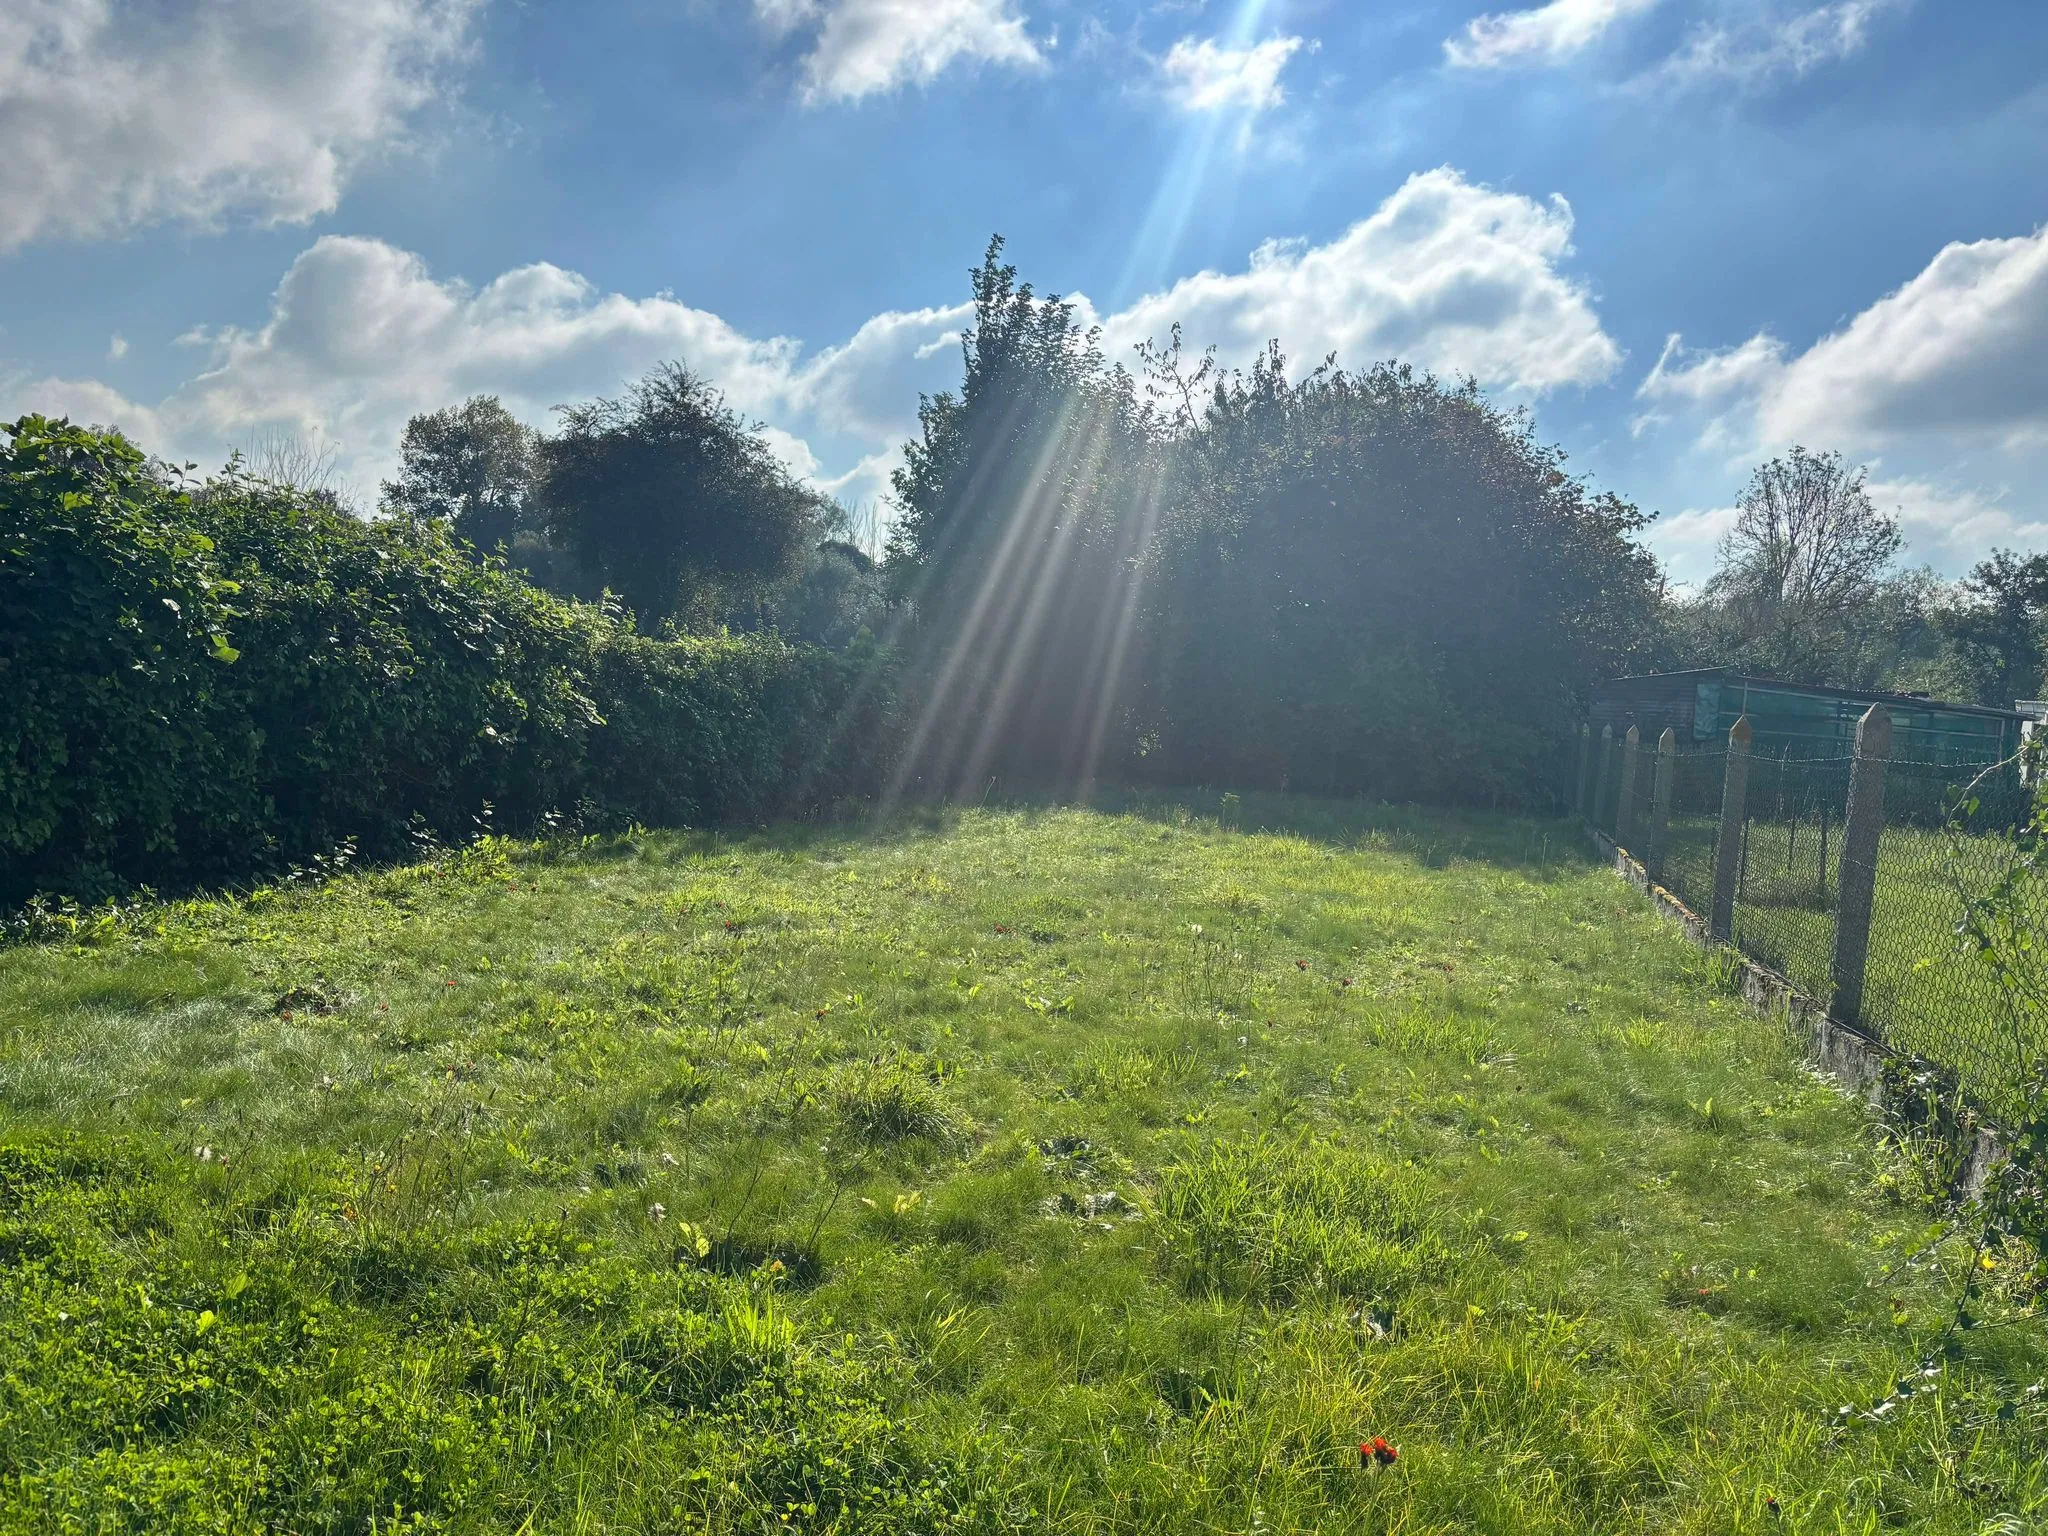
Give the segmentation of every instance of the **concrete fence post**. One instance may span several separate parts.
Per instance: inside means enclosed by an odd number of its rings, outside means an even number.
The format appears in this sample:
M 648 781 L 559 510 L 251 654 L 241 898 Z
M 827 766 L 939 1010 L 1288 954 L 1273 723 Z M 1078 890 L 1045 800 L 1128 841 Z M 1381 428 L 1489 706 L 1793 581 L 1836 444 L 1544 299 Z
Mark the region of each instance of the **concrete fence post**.
M 1847 814 L 1840 851 L 1840 885 L 1831 969 L 1834 1015 L 1844 1023 L 1861 1026 L 1865 971 L 1874 904 L 1875 884 L 1884 811 L 1886 763 L 1891 748 L 1892 723 L 1886 707 L 1874 703 L 1859 722 L 1849 784 Z
M 1710 938 L 1724 944 L 1733 942 L 1733 923 L 1741 865 L 1747 781 L 1753 732 L 1746 715 L 1738 719 L 1729 732 L 1722 810 L 1716 844 L 1713 897 L 1710 921 Z
M 1580 733 L 1580 744 L 1576 790 L 1575 809 L 1584 818 L 1590 820 L 1594 814 L 1594 807 L 1590 799 L 1592 783 L 1592 759 L 1593 741 L 1590 722 L 1582 722 Z
M 1603 808 L 1606 802 L 1612 769 L 1614 734 L 1611 724 L 1604 725 L 1599 740 L 1598 759 L 1593 798 L 1587 817 L 1597 829 Z
M 1658 739 L 1651 803 L 1651 821 L 1646 837 L 1646 869 L 1660 881 L 1664 879 L 1670 836 L 1670 825 L 1677 769 L 1677 741 L 1674 729 L 1667 727 Z
M 1632 723 L 1623 741 L 1619 799 L 1616 816 L 1615 841 L 1624 848 L 1630 848 L 1634 840 L 1633 825 L 1640 759 L 1640 729 Z

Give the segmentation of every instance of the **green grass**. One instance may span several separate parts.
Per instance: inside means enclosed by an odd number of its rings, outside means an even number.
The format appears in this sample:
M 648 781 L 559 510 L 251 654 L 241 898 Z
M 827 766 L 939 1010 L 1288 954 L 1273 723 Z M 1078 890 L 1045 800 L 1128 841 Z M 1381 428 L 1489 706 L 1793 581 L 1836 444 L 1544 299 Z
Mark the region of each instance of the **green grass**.
M 2006 837 L 1952 837 L 1937 829 L 1892 824 L 1881 833 L 1862 1021 L 1891 1044 L 1944 1066 L 1963 1089 L 1996 1114 L 2015 1114 L 2047 1045 L 2041 1021 L 2013 1008 L 1958 930 L 1965 914 L 1963 893 L 1982 894 L 2010 869 L 2015 847 Z M 1839 895 L 1840 826 L 1829 828 L 1825 879 L 1819 862 L 1821 842 L 1813 824 L 1757 821 L 1750 827 L 1749 874 L 1734 918 L 1737 945 L 1816 999 L 1830 996 L 1835 904 Z M 1718 817 L 1675 817 L 1664 879 L 1697 912 L 1709 908 Z M 2036 904 L 2048 902 L 2036 885 Z
M 1014 809 L 736 838 L 664 833 L 554 848 L 491 842 L 425 865 L 140 912 L 68 942 L 0 952 L 0 1531 L 645 1531 L 2020 1532 L 2048 1521 L 2048 1334 L 2031 1320 L 1943 1336 L 1941 1265 L 1906 1257 L 1930 1220 L 1863 1117 L 1719 986 L 1715 968 L 1552 824 L 1232 798 L 1202 817 L 1157 800 L 1108 811 Z M 1400 1449 L 1395 1466 L 1361 1469 L 1357 1444 L 1382 1435 Z

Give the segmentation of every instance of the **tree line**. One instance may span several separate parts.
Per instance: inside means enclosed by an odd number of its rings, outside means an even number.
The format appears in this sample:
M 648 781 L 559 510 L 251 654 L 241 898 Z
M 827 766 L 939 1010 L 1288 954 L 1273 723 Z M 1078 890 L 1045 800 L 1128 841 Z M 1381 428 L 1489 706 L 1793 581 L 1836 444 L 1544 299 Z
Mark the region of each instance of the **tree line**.
M 1736 521 L 1718 548 L 1715 572 L 1697 592 L 1672 599 L 1664 611 L 1664 659 L 1678 665 L 1733 665 L 1794 681 L 1858 688 L 1885 688 L 2001 708 L 2043 693 L 2048 661 L 2048 554 L 1996 550 L 1958 582 L 1943 582 L 1930 569 L 1900 566 L 1903 538 L 1896 518 L 1879 511 L 1866 486 L 1866 471 L 1835 454 L 1797 447 L 1755 469 L 1738 502 Z
M 1901 532 L 1841 455 L 1797 448 L 1755 470 L 1708 582 L 1676 591 L 1641 541 L 1650 516 L 1568 472 L 1563 453 L 1477 390 L 1390 363 L 1353 373 L 1328 360 L 1295 376 L 1276 344 L 1244 371 L 1225 371 L 1172 336 L 1114 364 L 1059 295 L 1039 296 L 1002 258 L 998 239 L 974 273 L 959 388 L 924 399 L 895 484 L 887 549 L 854 540 L 847 510 L 797 480 L 707 381 L 672 363 L 617 398 L 563 410 L 556 432 L 532 432 L 488 395 L 411 420 L 385 504 L 396 515 L 438 522 L 560 593 L 617 596 L 647 629 L 766 629 L 836 648 L 868 635 L 897 658 L 908 716 L 896 787 L 974 793 L 993 780 L 1072 787 L 1106 775 L 1434 798 L 1517 799 L 1541 778 L 1590 683 L 1622 671 L 1726 664 L 1797 681 L 1918 691 L 2001 706 L 2039 691 L 2048 657 L 2048 556 L 1998 551 L 1959 583 L 1900 566 Z
M 1412 797 L 1514 799 L 1526 794 L 1590 679 L 1651 659 L 1663 586 L 1635 508 L 1570 476 L 1522 415 L 1501 412 L 1476 389 L 1390 364 L 1353 374 L 1328 361 L 1295 380 L 1276 346 L 1245 372 L 1225 373 L 1179 344 L 1143 348 L 1135 370 L 1108 361 L 1066 302 L 1021 282 L 994 242 L 976 271 L 960 388 L 927 398 L 894 484 L 895 518 L 879 562 L 847 538 L 847 514 L 794 479 L 706 382 L 674 364 L 619 398 L 563 411 L 557 432 L 533 434 L 487 396 L 409 422 L 385 505 L 398 516 L 438 522 L 560 592 L 618 594 L 646 628 L 769 627 L 832 646 L 868 634 L 891 656 L 904 705 L 905 746 L 891 787 L 902 793 L 984 791 L 990 781 L 1070 788 L 1110 775 Z
M 33 415 L 0 426 L 0 914 L 40 894 L 87 901 L 234 883 L 346 858 L 401 859 L 478 833 L 721 822 L 803 814 L 871 794 L 890 752 L 894 703 L 858 651 L 790 644 L 775 634 L 655 636 L 637 632 L 615 607 L 559 599 L 453 536 L 440 516 L 357 518 L 327 492 L 284 484 L 239 464 L 203 478 L 153 461 L 117 434 Z
M 405 520 L 444 527 L 481 554 L 497 556 L 538 584 L 571 599 L 617 598 L 648 632 L 774 629 L 800 641 L 844 649 L 878 605 L 874 555 L 856 542 L 856 516 L 831 498 L 801 483 L 773 454 L 760 427 L 730 410 L 713 384 L 676 362 L 658 367 L 619 397 L 562 408 L 559 431 L 542 433 L 516 420 L 494 395 L 412 417 L 401 434 L 399 475 L 381 487 L 384 509 Z
M 985 796 L 993 786 L 1071 793 L 1108 779 L 1513 805 L 1551 798 L 1592 685 L 1624 672 L 1726 664 L 1800 681 L 1897 688 L 1998 705 L 2041 692 L 2048 627 L 2048 556 L 1998 551 L 1958 583 L 1900 567 L 1901 532 L 1840 455 L 1797 449 L 1756 469 L 1706 583 L 1675 591 L 1642 540 L 1651 516 L 1569 471 L 1563 453 L 1475 387 L 1399 366 L 1291 368 L 1276 344 L 1241 371 L 1184 349 L 1178 331 L 1116 363 L 1063 299 L 1022 282 L 995 242 L 975 270 L 959 387 L 925 398 L 896 476 L 887 541 L 776 458 L 765 431 L 679 362 L 533 431 L 488 395 L 412 418 L 378 518 L 351 517 L 321 485 L 332 463 L 280 440 L 209 479 L 150 460 L 117 435 L 29 416 L 0 431 L 0 903 L 39 889 L 105 894 L 137 884 L 236 879 L 352 839 L 372 853 L 498 821 L 716 819 L 864 797 Z
M 565 410 L 561 433 L 546 436 L 516 421 L 493 395 L 414 417 L 403 432 L 401 475 L 383 487 L 387 511 L 444 525 L 479 551 L 497 551 L 539 584 L 571 597 L 615 593 L 652 626 L 774 628 L 803 641 L 841 647 L 913 595 L 944 613 L 930 567 L 950 567 L 947 487 L 970 457 L 982 506 L 1017 496 L 1003 443 L 959 440 L 986 397 L 999 397 L 1012 434 L 1036 416 L 1069 418 L 1083 399 L 1100 443 L 1115 441 L 1120 488 L 1109 488 L 1100 463 L 1075 487 L 1141 546 L 1110 555 L 1110 567 L 1135 580 L 1173 563 L 1184 590 L 1202 563 L 1235 554 L 1240 530 L 1200 503 L 1256 459 L 1247 422 L 1275 423 L 1292 406 L 1355 407 L 1361 394 L 1406 388 L 1423 416 L 1446 421 L 1478 399 L 1394 368 L 1356 378 L 1329 367 L 1290 387 L 1277 351 L 1227 382 L 1178 347 L 1142 350 L 1143 395 L 1089 352 L 1062 304 L 1035 300 L 999 267 L 976 273 L 979 309 L 960 392 L 930 403 L 897 485 L 899 514 L 887 572 L 846 508 L 796 481 L 707 382 L 675 364 L 659 368 L 622 397 Z M 1616 654 L 1655 668 L 1725 665 L 1800 682 L 1909 691 L 2001 708 L 2048 690 L 2048 554 L 1997 549 L 1958 582 L 1903 564 L 1899 522 L 1875 506 L 1863 467 L 1800 445 L 1754 469 L 1707 581 L 1686 592 L 1652 581 L 1638 642 Z M 1247 618 L 1260 603 L 1243 592 L 1208 594 L 1207 611 Z M 1303 546 L 1341 558 L 1348 512 Z M 1427 565 L 1457 581 L 1477 577 L 1448 545 Z M 1201 467 L 1168 516 L 1168 481 L 1198 462 Z M 1414 526 L 1439 536 L 1463 526 L 1455 512 L 1447 524 L 1424 515 Z M 1386 571 L 1387 529 L 1346 529 L 1376 545 Z M 292 477 L 296 462 L 273 446 L 263 462 Z M 1526 423 L 1499 419 L 1495 431 L 1526 434 Z M 1032 324 L 1042 332 L 1028 348 L 1014 332 Z M 1081 589 L 1066 581 L 1062 600 L 1086 604 Z M 1625 533 L 1644 526 L 1624 511 Z

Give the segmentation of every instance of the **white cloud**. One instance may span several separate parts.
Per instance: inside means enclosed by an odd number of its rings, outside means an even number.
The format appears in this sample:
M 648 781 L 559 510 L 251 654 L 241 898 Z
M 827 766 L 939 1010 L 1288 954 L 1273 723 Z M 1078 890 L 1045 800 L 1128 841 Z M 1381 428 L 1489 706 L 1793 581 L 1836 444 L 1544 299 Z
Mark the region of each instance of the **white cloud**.
M 372 238 L 325 236 L 300 253 L 280 282 L 263 325 L 192 330 L 183 340 L 202 355 L 193 377 L 154 404 L 132 400 L 98 380 L 0 378 L 0 416 L 33 409 L 124 427 L 149 450 L 207 465 L 283 431 L 333 447 L 339 473 L 367 498 L 394 470 L 399 435 L 409 415 L 493 392 L 522 420 L 545 426 L 554 405 L 613 393 L 662 360 L 680 359 L 718 383 L 739 412 L 771 423 L 770 443 L 791 468 L 852 501 L 882 494 L 903 442 L 915 431 L 919 395 L 957 386 L 967 303 L 874 315 L 841 343 L 813 349 L 790 337 L 756 338 L 667 294 L 639 299 L 601 291 L 580 275 L 543 262 L 510 270 L 479 286 L 431 273 L 420 257 Z M 1267 244 L 1240 273 L 1202 272 L 1101 321 L 1112 351 L 1183 322 L 1194 344 L 1216 343 L 1225 362 L 1243 363 L 1273 335 L 1309 360 L 1338 349 L 1351 364 L 1394 355 L 1528 395 L 1605 378 L 1620 360 L 1584 289 L 1557 271 L 1569 248 L 1569 208 L 1492 191 L 1442 169 L 1412 178 L 1368 218 L 1326 245 Z
M 1867 44 L 1871 22 L 1884 11 L 1898 8 L 1905 0 L 1841 0 L 1794 15 L 1738 28 L 1720 24 L 1697 28 L 1679 52 L 1642 79 L 1649 88 L 1728 81 L 1745 86 L 1757 86 L 1773 79 L 1798 78 L 1859 52 Z
M 1462 36 L 1447 39 L 1443 45 L 1447 61 L 1457 68 L 1492 68 L 1525 63 L 1558 63 L 1588 48 L 1620 20 L 1653 8 L 1659 0 L 1553 0 L 1540 8 L 1484 15 L 1471 20 Z
M 1642 430 L 1685 434 L 1713 473 L 1732 477 L 1795 442 L 1860 457 L 1874 466 L 1870 489 L 1880 506 L 1898 511 L 1915 556 L 1955 570 L 1996 543 L 2048 543 L 2048 422 L 2048 227 L 2026 236 L 1949 244 L 1917 275 L 1802 351 L 1764 332 L 1723 351 L 1688 351 L 1675 335 L 1637 391 L 1647 408 Z
M 1638 392 L 1641 397 L 1655 399 L 1680 399 L 1692 402 L 1710 401 L 1759 388 L 1764 381 L 1775 376 L 1783 367 L 1785 349 L 1782 342 L 1760 333 L 1737 347 L 1709 353 L 1688 352 L 1680 334 L 1673 333 Z
M 111 336 L 107 355 L 110 360 L 118 361 L 125 356 L 129 348 L 129 343 L 122 335 L 116 333 Z
M 1254 252 L 1248 270 L 1230 275 L 1205 270 L 1103 322 L 1112 344 L 1162 336 L 1177 319 L 1191 342 L 1217 345 L 1224 361 L 1243 364 L 1271 338 L 1278 337 L 1296 359 L 1318 360 L 1332 350 L 1353 367 L 1394 356 L 1443 373 L 1471 373 L 1483 384 L 1529 395 L 1606 379 L 1620 363 L 1620 350 L 1602 328 L 1588 290 L 1557 267 L 1571 252 L 1572 212 L 1560 197 L 1547 204 L 1468 182 L 1455 170 L 1443 168 L 1413 176 L 1368 217 L 1325 246 L 1270 242 Z
M 1286 98 L 1279 80 L 1289 61 L 1305 45 L 1301 36 L 1274 37 L 1245 49 L 1224 48 L 1212 39 L 1184 38 L 1175 43 L 1160 65 L 1167 96 L 1185 111 L 1205 112 L 1236 108 L 1256 113 L 1279 106 Z
M 2030 513 L 2014 505 L 2009 489 L 1992 490 L 1942 483 L 1926 478 L 1902 478 L 1868 481 L 1867 489 L 1878 508 L 1896 515 L 1916 557 L 1955 569 L 1972 562 L 1996 545 L 2038 547 L 2048 542 L 2048 509 L 2037 507 Z
M 1716 551 L 1722 539 L 1733 530 L 1739 514 L 1739 509 L 1733 505 L 1689 509 L 1658 519 L 1650 528 L 1646 539 L 1668 568 L 1678 575 L 1681 590 L 1690 590 L 1713 568 Z
M 872 497 L 891 463 L 829 474 L 818 444 L 828 442 L 841 460 L 889 452 L 915 428 L 918 395 L 958 381 L 956 338 L 969 306 L 876 315 L 843 344 L 810 355 L 792 338 L 749 338 L 717 316 L 664 295 L 640 299 L 601 292 L 577 273 L 544 263 L 513 269 L 479 287 L 433 276 L 419 257 L 373 239 L 328 235 L 299 255 L 280 283 L 262 327 L 193 330 L 182 340 L 206 353 L 205 367 L 155 407 L 137 404 L 99 382 L 55 379 L 0 381 L 0 399 L 10 411 L 34 409 L 125 428 L 151 450 L 210 464 L 277 431 L 319 438 L 336 448 L 340 473 L 366 493 L 394 471 L 399 434 L 407 417 L 481 393 L 498 393 L 513 413 L 538 426 L 549 423 L 553 405 L 612 393 L 663 360 L 679 359 L 715 380 L 742 414 L 772 421 L 771 444 L 796 472 Z
M 1855 451 L 1882 451 L 1889 445 L 1931 437 L 2009 448 L 2048 444 L 2048 227 L 2027 236 L 1949 244 L 1916 276 L 1798 355 L 1762 332 L 1730 350 L 1688 355 L 1675 336 L 1638 392 L 1644 399 L 1695 406 L 1712 413 L 1706 430 L 1733 444 L 1769 445 L 1816 437 Z
M 11 420 L 29 412 L 107 427 L 118 427 L 145 448 L 171 458 L 171 434 L 157 412 L 126 398 L 117 390 L 97 380 L 83 380 L 52 377 L 33 379 L 19 373 L 0 378 L 0 420 Z
M 99 238 L 166 221 L 206 227 L 236 215 L 266 224 L 302 222 L 334 208 L 354 167 L 401 136 L 410 117 L 441 90 L 444 70 L 463 53 L 478 0 L 217 0 L 189 7 L 134 6 L 110 0 L 13 0 L 0 34 L 0 251 L 42 236 Z
M 1023 68 L 1042 67 L 1045 56 L 1008 0 L 755 0 L 756 16 L 778 36 L 803 31 L 811 40 L 802 64 L 804 97 L 810 101 L 855 101 L 913 84 L 928 84 L 953 64 L 984 62 Z
M 1865 441 L 1929 432 L 1978 434 L 2015 444 L 2048 440 L 2048 227 L 2027 236 L 1947 245 L 1920 274 L 1790 363 L 1768 397 L 1763 418 L 1766 433 L 1779 436 L 1832 427 Z
M 1786 349 L 1779 340 L 1761 332 L 1735 347 L 1714 351 L 1687 350 L 1679 333 L 1669 335 L 1656 363 L 1637 390 L 1637 398 L 1652 404 L 1631 421 L 1632 435 L 1639 437 L 1671 425 L 1680 414 L 1697 418 L 1700 447 L 1737 454 L 1748 453 L 1756 441 L 1751 413 L 1743 409 L 1728 410 L 1731 402 L 1752 402 L 1783 373 Z

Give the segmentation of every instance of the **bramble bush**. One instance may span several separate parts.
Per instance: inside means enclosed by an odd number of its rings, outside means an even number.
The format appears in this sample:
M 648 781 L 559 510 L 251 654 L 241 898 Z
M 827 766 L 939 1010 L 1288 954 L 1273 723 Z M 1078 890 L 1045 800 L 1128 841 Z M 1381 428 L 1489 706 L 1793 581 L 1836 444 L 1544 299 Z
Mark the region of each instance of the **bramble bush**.
M 831 655 L 760 636 L 663 641 L 637 636 L 617 612 L 553 598 L 491 562 L 480 564 L 437 525 L 411 520 L 362 522 L 323 497 L 264 482 L 235 469 L 201 484 L 152 463 L 120 436 L 30 415 L 0 430 L 0 676 L 0 904 L 43 892 L 97 900 L 134 887 L 233 881 L 312 861 L 345 842 L 376 858 L 472 833 L 481 822 L 528 828 L 554 816 L 603 821 L 714 821 L 794 812 L 865 791 L 888 738 L 887 658 L 870 651 Z

